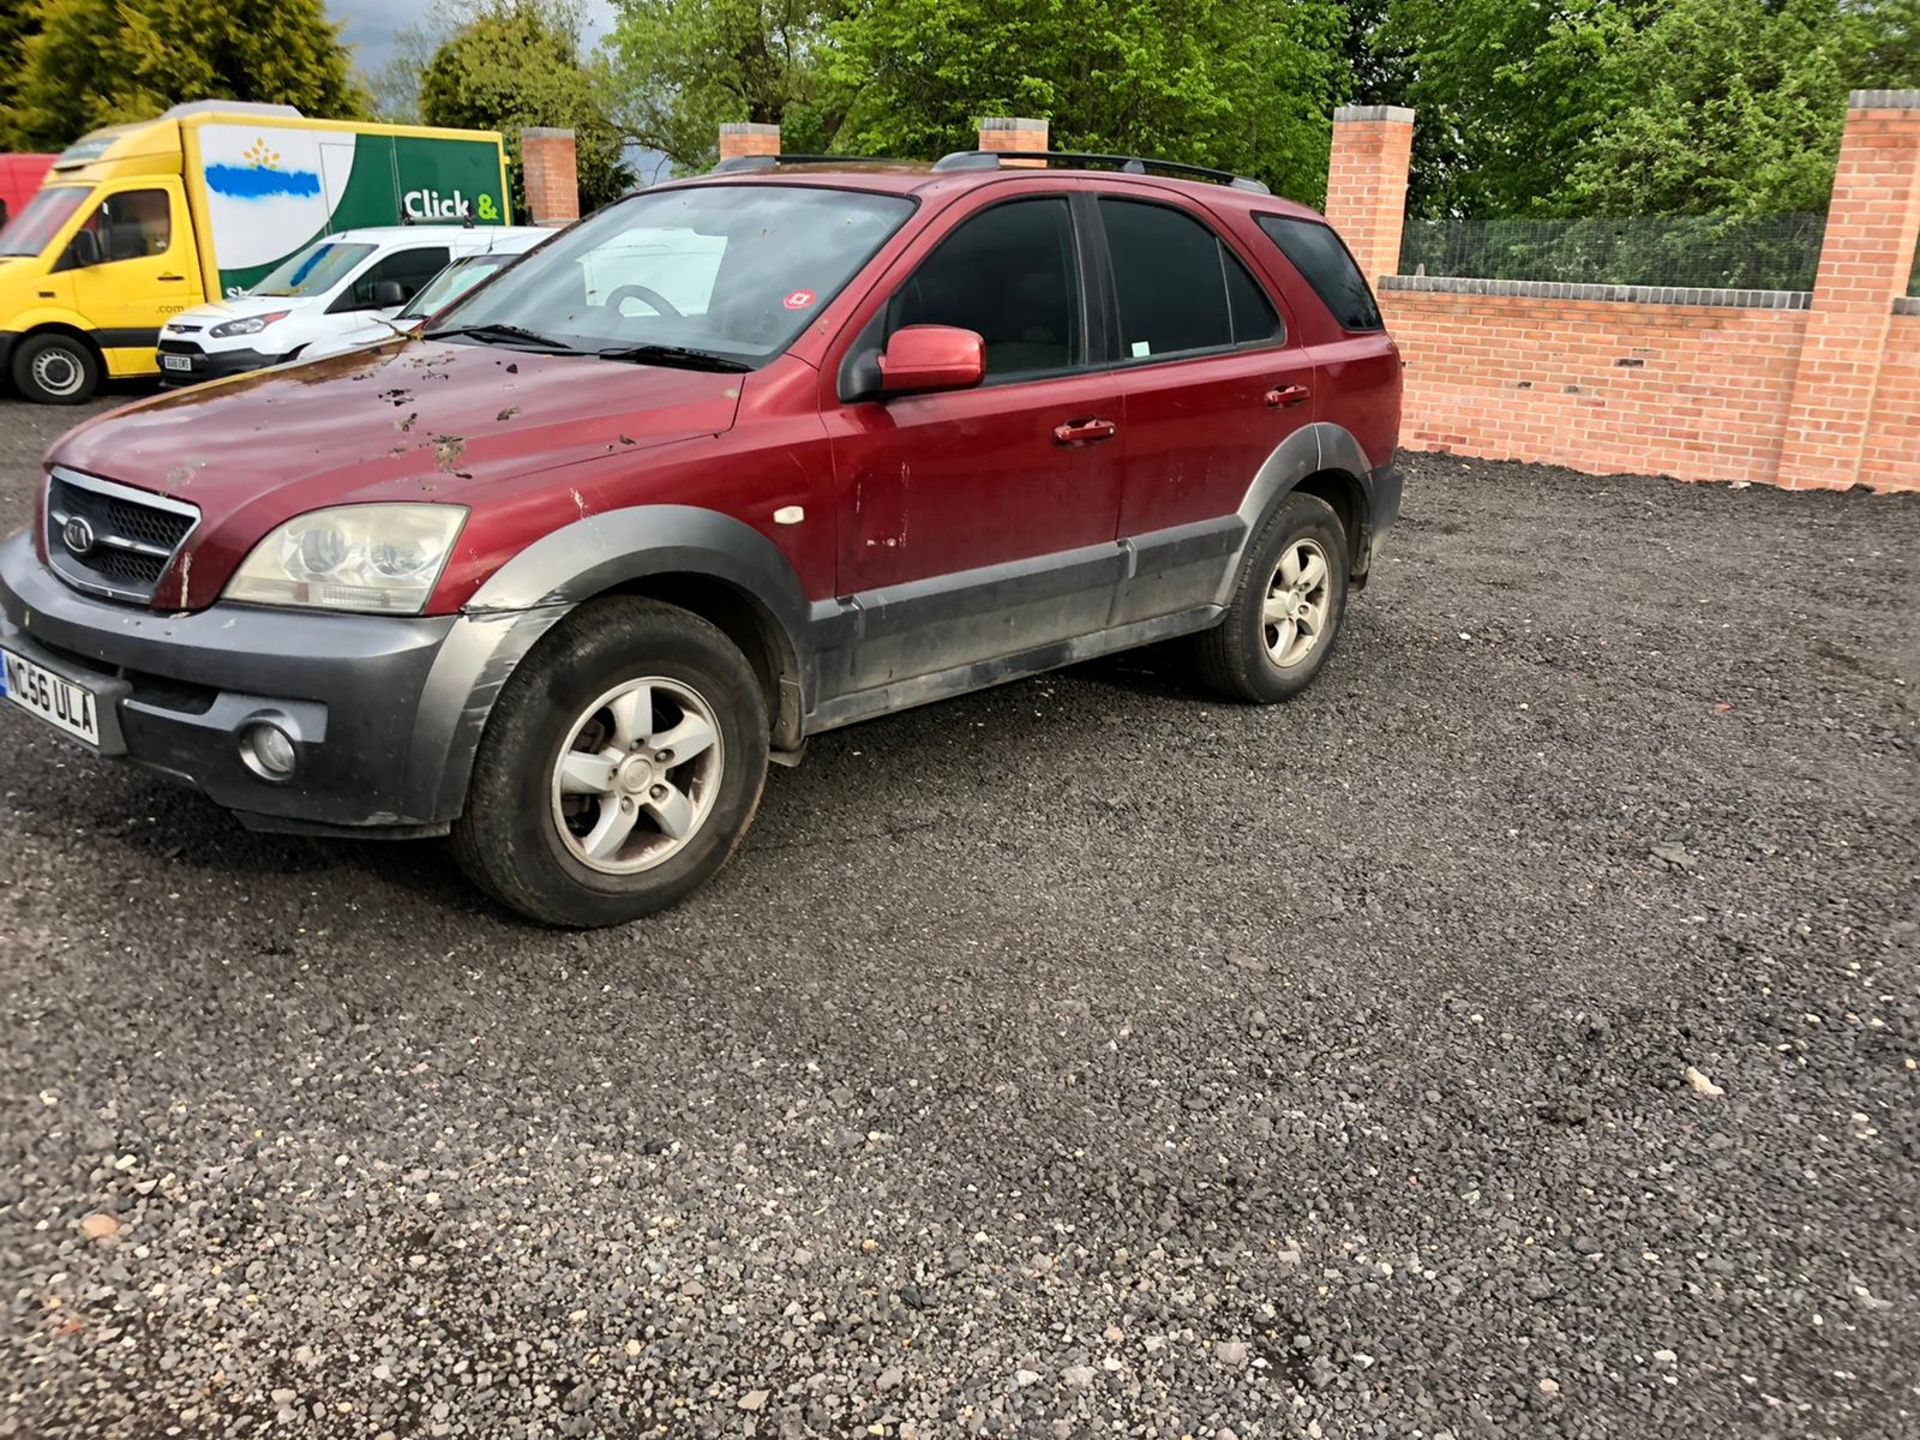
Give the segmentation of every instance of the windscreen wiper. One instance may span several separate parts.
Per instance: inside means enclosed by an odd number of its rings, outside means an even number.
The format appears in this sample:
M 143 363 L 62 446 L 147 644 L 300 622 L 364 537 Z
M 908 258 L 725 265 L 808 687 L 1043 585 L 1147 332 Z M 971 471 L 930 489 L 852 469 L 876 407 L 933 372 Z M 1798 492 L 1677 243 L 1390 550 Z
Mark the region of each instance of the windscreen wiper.
M 754 369 L 751 365 L 719 353 L 686 347 L 657 344 L 641 344 L 628 347 L 618 347 L 591 352 L 601 359 L 637 363 L 657 363 L 663 365 L 728 373 L 743 373 Z
M 427 332 L 422 338 L 433 340 L 464 337 L 485 341 L 493 340 L 536 345 L 559 352 L 576 353 L 576 348 L 564 342 L 512 324 L 487 323 L 453 327 Z

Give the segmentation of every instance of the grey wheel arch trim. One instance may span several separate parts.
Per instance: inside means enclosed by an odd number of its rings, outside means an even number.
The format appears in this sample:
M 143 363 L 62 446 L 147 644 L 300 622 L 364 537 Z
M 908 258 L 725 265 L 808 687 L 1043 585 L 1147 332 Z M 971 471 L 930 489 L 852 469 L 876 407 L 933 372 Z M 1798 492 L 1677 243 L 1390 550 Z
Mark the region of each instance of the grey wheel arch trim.
M 1257 535 L 1262 520 L 1282 497 L 1315 473 L 1337 471 L 1349 475 L 1357 486 L 1364 509 L 1361 536 L 1349 536 L 1349 544 L 1357 553 L 1365 554 L 1363 540 L 1372 507 L 1372 466 L 1356 438 L 1342 426 L 1329 422 L 1314 422 L 1290 434 L 1261 464 L 1237 512 L 1242 532 L 1231 563 L 1226 569 L 1214 600 L 1222 606 L 1229 604 L 1245 553 Z
M 409 786 L 423 813 L 449 821 L 462 811 L 477 747 L 501 688 L 532 646 L 577 605 L 611 590 L 654 576 L 687 575 L 724 583 L 753 605 L 777 653 L 772 657 L 779 694 L 774 710 L 781 721 L 804 714 L 815 687 L 808 602 L 790 563 L 770 539 L 737 519 L 697 507 L 649 504 L 588 516 L 548 534 L 515 556 L 480 587 L 440 651 L 427 681 L 408 757 Z

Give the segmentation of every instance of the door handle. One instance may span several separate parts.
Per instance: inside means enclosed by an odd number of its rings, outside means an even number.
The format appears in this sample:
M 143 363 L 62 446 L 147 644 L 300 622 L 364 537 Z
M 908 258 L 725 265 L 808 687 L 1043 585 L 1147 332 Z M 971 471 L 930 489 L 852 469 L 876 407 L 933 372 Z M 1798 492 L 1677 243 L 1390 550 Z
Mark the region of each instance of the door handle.
M 1270 408 L 1284 408 L 1299 404 L 1307 400 L 1311 392 L 1307 385 L 1298 382 L 1272 388 L 1264 396 L 1265 404 Z
M 1055 426 L 1052 433 L 1055 443 L 1063 445 L 1084 445 L 1112 438 L 1117 434 L 1117 425 L 1114 421 L 1098 418 L 1089 418 L 1065 422 Z
M 183 281 L 186 277 L 182 274 L 174 274 L 169 273 L 157 275 L 157 280 L 164 282 L 176 282 Z

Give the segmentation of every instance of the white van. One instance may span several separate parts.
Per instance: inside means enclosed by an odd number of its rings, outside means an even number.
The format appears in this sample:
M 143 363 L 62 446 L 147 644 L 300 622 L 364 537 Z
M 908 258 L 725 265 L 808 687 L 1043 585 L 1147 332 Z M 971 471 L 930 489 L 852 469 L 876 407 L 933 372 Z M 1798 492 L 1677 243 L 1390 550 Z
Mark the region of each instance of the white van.
M 414 333 L 430 317 L 494 275 L 555 232 L 535 227 L 504 228 L 495 234 L 493 246 L 486 252 L 456 258 L 412 297 L 398 312 L 389 317 L 379 314 L 364 315 L 350 328 L 307 344 L 300 354 L 303 359 L 320 358 Z
M 156 356 L 163 383 L 182 384 L 238 374 L 295 359 L 314 344 L 358 327 L 371 318 L 392 316 L 455 259 L 485 254 L 507 243 L 535 244 L 552 232 L 535 227 L 423 225 L 355 228 L 317 240 L 291 256 L 240 295 L 182 311 L 161 328 Z

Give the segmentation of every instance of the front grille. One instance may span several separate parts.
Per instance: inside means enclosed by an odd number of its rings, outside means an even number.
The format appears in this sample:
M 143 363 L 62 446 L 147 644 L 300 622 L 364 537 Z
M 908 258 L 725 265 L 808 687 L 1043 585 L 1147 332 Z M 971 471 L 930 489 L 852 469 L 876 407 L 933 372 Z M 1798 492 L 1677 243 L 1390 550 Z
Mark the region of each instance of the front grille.
M 46 508 L 46 547 L 53 570 L 74 587 L 124 601 L 150 601 L 159 580 L 177 551 L 199 520 L 198 508 L 165 497 L 61 469 L 50 475 Z
M 197 324 L 171 322 L 164 327 L 166 332 L 177 334 L 188 334 L 199 333 L 203 327 Z
M 192 341 L 176 340 L 163 337 L 159 342 L 157 348 L 162 353 L 180 354 L 198 356 L 204 353 L 200 344 Z

